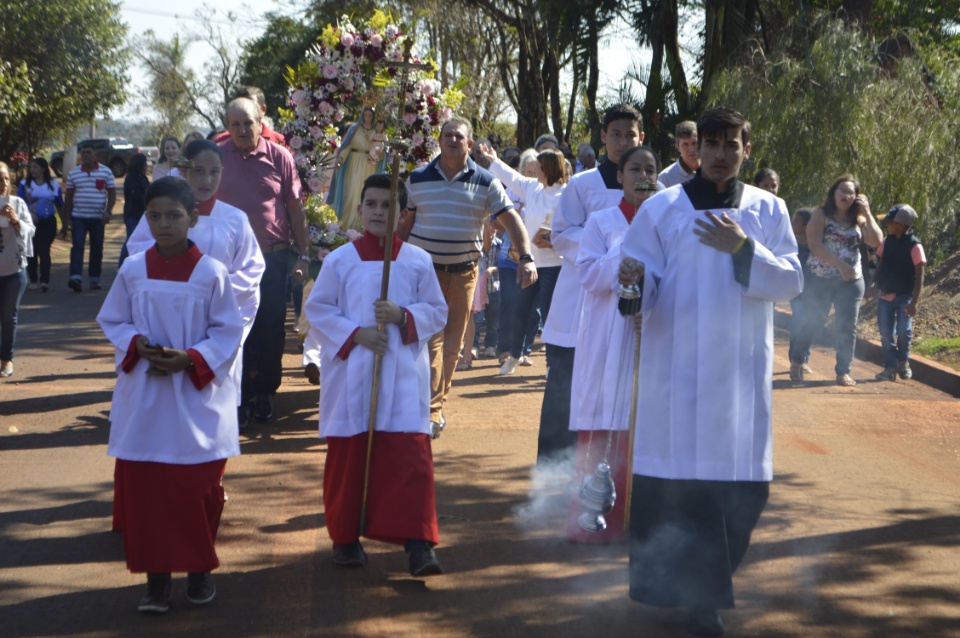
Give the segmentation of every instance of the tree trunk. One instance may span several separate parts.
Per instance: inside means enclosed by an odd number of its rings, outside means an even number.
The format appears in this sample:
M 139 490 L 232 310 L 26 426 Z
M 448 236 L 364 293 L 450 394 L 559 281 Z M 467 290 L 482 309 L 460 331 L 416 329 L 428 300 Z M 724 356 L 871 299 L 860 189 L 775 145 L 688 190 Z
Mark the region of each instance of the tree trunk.
M 597 107 L 597 96 L 599 80 L 599 32 L 596 17 L 593 13 L 589 13 L 586 20 L 588 61 L 588 69 L 586 91 L 587 113 L 587 119 L 591 135 L 591 144 L 594 149 L 599 149 L 602 144 L 600 137 L 602 124 Z

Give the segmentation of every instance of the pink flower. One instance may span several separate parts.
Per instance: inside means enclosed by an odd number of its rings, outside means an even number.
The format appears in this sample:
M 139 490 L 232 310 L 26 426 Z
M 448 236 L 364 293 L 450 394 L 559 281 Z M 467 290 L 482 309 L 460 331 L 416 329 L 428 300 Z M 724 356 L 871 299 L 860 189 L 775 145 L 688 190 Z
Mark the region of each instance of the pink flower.
M 411 141 L 414 146 L 421 146 L 424 142 L 424 137 L 421 133 L 417 132 L 412 136 Z
M 336 109 L 333 114 L 333 119 L 335 122 L 339 122 L 343 120 L 344 115 L 343 111 L 339 109 Z
M 449 107 L 445 107 L 440 111 L 441 118 L 445 120 L 450 119 L 453 115 L 453 110 Z
M 345 90 L 349 91 L 353 91 L 355 87 L 354 79 L 347 77 L 342 79 L 341 84 Z
M 414 124 L 417 118 L 416 113 L 407 112 L 403 117 L 403 121 L 409 126 Z
M 325 258 L 329 256 L 332 251 L 326 248 L 322 248 L 317 254 L 320 261 L 324 260 Z
M 316 193 L 321 191 L 323 186 L 323 180 L 319 177 L 313 177 L 308 180 L 308 186 L 311 191 L 312 192 Z
M 346 231 L 346 235 L 349 241 L 353 241 L 357 239 L 361 236 L 360 232 L 356 230 L 351 228 Z
M 333 79 L 338 78 L 339 72 L 336 66 L 332 64 L 326 64 L 322 69 L 322 73 L 325 79 Z
M 373 46 L 378 47 L 382 46 L 383 41 L 383 37 L 378 34 L 374 33 L 374 34 L 370 36 L 370 42 Z
M 295 150 L 301 149 L 303 145 L 303 138 L 297 135 L 293 135 L 289 141 L 290 147 Z
M 329 233 L 338 233 L 342 230 L 339 224 L 335 222 L 329 222 L 326 226 L 325 231 Z
M 331 116 L 334 112 L 333 106 L 327 102 L 321 102 L 318 107 L 318 110 L 321 115 L 327 117 Z
M 291 97 L 291 99 L 294 104 L 299 105 L 304 101 L 305 95 L 304 90 L 299 90 L 294 91 Z
M 399 34 L 399 30 L 396 26 L 391 24 L 386 27 L 385 32 L 388 39 L 392 40 L 396 38 Z
M 312 126 L 310 129 L 310 135 L 315 139 L 320 139 L 323 134 L 323 130 L 318 126 Z
M 348 33 L 344 33 L 340 38 L 340 42 L 343 46 L 348 48 L 352 46 L 354 42 L 354 38 L 352 34 Z
M 433 81 L 427 80 L 421 83 L 420 89 L 423 94 L 428 97 L 434 94 L 435 87 Z

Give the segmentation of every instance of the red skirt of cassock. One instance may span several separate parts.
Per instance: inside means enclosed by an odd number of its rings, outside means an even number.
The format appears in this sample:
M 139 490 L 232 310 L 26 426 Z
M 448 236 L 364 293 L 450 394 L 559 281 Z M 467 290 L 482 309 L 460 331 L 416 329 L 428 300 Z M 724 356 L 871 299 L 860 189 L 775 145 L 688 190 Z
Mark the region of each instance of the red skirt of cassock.
M 585 479 L 594 474 L 598 466 L 604 459 L 608 437 L 608 431 L 579 431 L 578 436 L 573 484 L 570 496 L 567 524 L 567 540 L 579 543 L 608 543 L 626 540 L 625 523 L 625 511 L 629 431 L 609 431 L 612 437 L 610 455 L 607 461 L 611 468 L 616 493 L 616 497 L 613 509 L 603 516 L 608 524 L 605 530 L 593 532 L 582 529 L 577 521 L 584 512 L 580 498 L 580 492 Z
M 407 540 L 425 540 L 435 544 L 439 541 L 436 513 L 432 452 L 429 434 L 374 432 L 365 537 L 402 546 Z M 323 497 L 327 530 L 334 544 L 344 544 L 359 540 L 359 526 L 368 435 L 364 433 L 350 437 L 327 437 L 327 451 L 323 481 Z
M 163 573 L 168 572 L 208 572 L 218 567 L 219 562 L 214 545 L 225 500 L 222 482 L 226 459 L 191 465 L 180 465 L 150 462 L 136 462 L 117 459 L 115 467 L 115 486 L 113 530 L 123 532 L 127 566 L 133 572 Z

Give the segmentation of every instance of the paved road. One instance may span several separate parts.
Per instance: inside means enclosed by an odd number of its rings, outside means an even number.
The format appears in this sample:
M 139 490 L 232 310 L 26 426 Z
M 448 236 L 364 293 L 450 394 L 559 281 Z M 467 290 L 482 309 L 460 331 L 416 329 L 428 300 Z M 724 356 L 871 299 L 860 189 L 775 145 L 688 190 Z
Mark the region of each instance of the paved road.
M 223 567 L 217 572 L 218 598 L 209 608 L 191 609 L 183 597 L 184 583 L 176 583 L 173 608 L 164 618 L 143 617 L 135 612 L 143 577 L 125 571 L 121 538 L 109 532 L 113 463 L 105 454 L 113 356 L 93 320 L 104 293 L 67 291 L 64 254 L 60 255 L 50 294 L 29 291 L 24 299 L 15 374 L 0 389 L 0 636 L 394 636 L 684 636 L 676 614 L 642 608 L 628 601 L 625 546 L 580 547 L 562 541 L 565 477 L 532 474 L 544 371 L 542 355 L 512 378 L 493 377 L 498 365 L 484 360 L 458 378 L 448 412 L 450 427 L 435 447 L 442 546 L 437 550 L 449 574 L 424 581 L 409 578 L 402 550 L 367 542 L 371 563 L 363 570 L 345 571 L 332 566 L 320 503 L 320 476 L 325 447 L 316 436 L 316 390 L 301 377 L 292 338 L 275 423 L 255 428 L 243 442 L 243 456 L 229 462 L 225 484 L 229 495 L 218 544 Z M 850 636 L 960 636 L 960 401 L 914 382 L 873 383 L 877 367 L 857 360 L 852 376 L 869 381 L 850 389 L 832 386 L 832 362 L 824 351 L 815 351 L 812 366 L 827 373 L 806 388 L 789 388 L 784 335 L 778 334 L 775 386 L 775 484 L 747 559 L 737 576 L 738 608 L 725 613 L 729 635 L 771 637 Z M 106 252 L 111 259 L 119 250 L 115 235 Z

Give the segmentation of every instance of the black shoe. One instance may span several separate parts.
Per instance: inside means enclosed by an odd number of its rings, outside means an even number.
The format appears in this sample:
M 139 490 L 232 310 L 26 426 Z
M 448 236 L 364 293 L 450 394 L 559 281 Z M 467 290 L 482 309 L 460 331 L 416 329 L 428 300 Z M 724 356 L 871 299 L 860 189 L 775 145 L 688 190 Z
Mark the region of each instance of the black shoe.
M 686 628 L 689 634 L 699 636 L 721 636 L 724 632 L 724 627 L 722 619 L 718 612 L 712 609 L 691 609 L 687 611 Z
M 308 380 L 310 384 L 315 385 L 320 385 L 320 370 L 318 366 L 314 363 L 308 363 L 304 368 L 304 375 Z
M 268 394 L 258 394 L 255 399 L 253 411 L 253 415 L 256 420 L 262 422 L 268 422 L 274 420 L 273 396 Z
M 238 422 L 239 432 L 242 433 L 246 432 L 249 428 L 249 414 L 250 410 L 248 406 L 245 404 L 238 407 Z
M 367 558 L 359 540 L 354 542 L 345 544 L 333 544 L 333 559 L 336 564 L 343 567 L 364 567 L 367 563 Z
M 409 555 L 409 570 L 411 575 L 415 577 L 423 577 L 443 574 L 444 570 L 432 547 L 425 541 L 415 542 L 410 544 Z
M 82 284 L 80 280 L 76 279 L 68 279 L 68 287 L 73 291 L 78 293 L 82 291 Z
M 138 611 L 147 614 L 161 614 L 166 613 L 169 609 L 169 603 L 171 588 L 171 577 L 170 573 L 156 573 L 148 575 L 146 591 L 138 604 Z
M 188 584 L 186 592 L 186 596 L 189 602 L 195 605 L 205 605 L 209 603 L 214 599 L 216 592 L 216 588 L 212 576 L 208 571 L 201 573 L 188 573 Z

